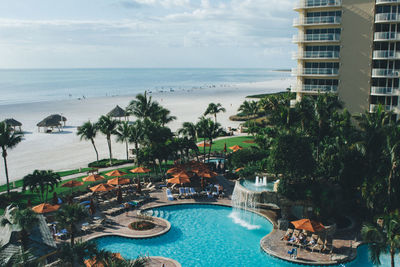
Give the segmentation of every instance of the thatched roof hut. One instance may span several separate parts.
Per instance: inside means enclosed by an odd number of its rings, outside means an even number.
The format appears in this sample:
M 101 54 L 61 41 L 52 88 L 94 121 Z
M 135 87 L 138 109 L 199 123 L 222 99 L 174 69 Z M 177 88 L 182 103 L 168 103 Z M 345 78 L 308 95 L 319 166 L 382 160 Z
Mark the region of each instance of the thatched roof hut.
M 60 132 L 62 127 L 64 123 L 64 127 L 67 120 L 66 118 L 58 114 L 54 114 L 47 117 L 38 123 L 37 125 L 39 128 L 39 132 L 41 127 L 45 129 L 45 132 L 53 131 L 54 128 L 58 128 Z M 50 130 L 47 128 L 51 128 Z
M 5 119 L 4 121 L 6 124 L 7 125 L 11 127 L 14 131 L 16 131 L 16 127 L 19 127 L 19 131 L 22 131 L 21 127 L 22 125 L 22 123 L 12 118 L 7 118 L 9 119 Z
M 118 118 L 125 117 L 127 116 L 127 112 L 119 106 L 118 105 L 108 113 L 107 114 L 108 116 Z

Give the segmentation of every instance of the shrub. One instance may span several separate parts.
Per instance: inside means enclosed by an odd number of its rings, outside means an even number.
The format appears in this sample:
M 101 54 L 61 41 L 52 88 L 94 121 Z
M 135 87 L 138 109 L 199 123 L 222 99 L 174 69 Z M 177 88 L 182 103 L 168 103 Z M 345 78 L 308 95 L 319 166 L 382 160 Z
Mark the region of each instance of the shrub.
M 88 164 L 88 167 L 95 168 L 101 168 L 110 167 L 110 160 L 108 159 L 100 159 L 102 160 L 92 162 Z M 133 161 L 131 160 L 122 160 L 114 159 L 112 160 L 113 164 L 112 166 L 117 166 L 129 163 L 133 163 Z

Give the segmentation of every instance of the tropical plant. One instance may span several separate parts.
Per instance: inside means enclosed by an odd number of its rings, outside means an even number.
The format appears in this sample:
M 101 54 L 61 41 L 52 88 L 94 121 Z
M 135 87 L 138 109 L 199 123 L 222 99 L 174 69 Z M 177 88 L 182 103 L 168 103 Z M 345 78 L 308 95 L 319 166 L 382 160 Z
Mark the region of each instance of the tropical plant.
M 209 103 L 209 104 L 204 114 L 204 116 L 210 115 L 214 116 L 214 122 L 217 123 L 217 114 L 221 112 L 226 112 L 226 110 L 220 103 L 214 104 L 216 103 Z
M 152 101 L 152 96 L 148 97 L 146 92 L 145 90 L 144 94 L 138 94 L 135 99 L 131 101 L 126 109 L 129 113 L 135 116 L 140 119 L 148 119 L 155 115 L 159 108 L 159 105 L 155 102 Z
M 18 209 L 16 210 L 15 210 L 10 219 L 10 220 L 4 217 L 1 221 L 2 226 L 4 226 L 8 224 L 12 225 L 16 225 L 21 228 L 20 238 L 22 245 L 23 250 L 27 252 L 29 240 L 29 236 L 33 228 L 38 224 L 39 220 L 36 214 L 30 209 L 26 209 L 22 210 Z
M 398 211 L 397 211 L 382 217 L 378 219 L 380 223 L 374 224 L 366 224 L 362 227 L 361 232 L 362 237 L 365 242 L 369 243 L 370 258 L 373 264 L 381 265 L 380 256 L 384 253 L 389 253 L 391 258 L 391 266 L 394 267 L 395 265 L 395 254 L 400 251 L 400 217 Z
M 77 135 L 80 136 L 80 140 L 90 140 L 92 144 L 96 154 L 96 159 L 98 162 L 99 158 L 99 157 L 97 149 L 95 145 L 95 141 L 94 140 L 96 136 L 98 129 L 97 124 L 95 123 L 91 123 L 90 121 L 86 121 L 82 126 L 78 127 L 77 131 Z
M 105 115 L 101 116 L 97 124 L 100 131 L 101 132 L 105 135 L 106 135 L 107 142 L 109 150 L 110 164 L 111 167 L 112 165 L 112 152 L 111 135 L 115 134 L 116 130 L 117 127 L 119 123 L 118 121 L 113 119 L 109 116 L 103 116 Z
M 257 115 L 259 108 L 258 103 L 255 101 L 249 101 L 245 100 L 240 106 L 238 110 L 239 111 L 241 111 L 244 115 L 249 116 L 253 116 L 253 117 Z
M 197 128 L 195 124 L 191 122 L 185 122 L 182 124 L 182 128 L 179 129 L 178 132 L 180 134 L 186 137 L 187 137 L 192 140 L 197 140 Z
M 17 133 L 9 126 L 4 122 L 0 122 L 0 146 L 2 150 L 2 155 L 4 162 L 4 166 L 6 179 L 7 189 L 7 194 L 10 194 L 10 191 L 9 178 L 7 160 L 8 150 L 13 148 L 22 141 L 22 135 L 21 133 Z
M 139 149 L 139 144 L 143 141 L 144 133 L 143 129 L 143 125 L 142 121 L 138 120 L 137 121 L 132 124 L 131 124 L 130 128 L 129 139 L 129 143 L 133 143 L 135 147 L 135 152 L 137 164 L 140 165 L 140 159 L 139 154 L 140 156 Z
M 171 116 L 169 110 L 158 105 L 155 105 L 154 111 L 153 114 L 150 115 L 150 119 L 161 124 L 161 126 L 164 126 L 169 123 L 176 119 L 176 116 Z
M 96 243 L 88 241 L 84 241 L 78 240 L 72 247 L 71 244 L 67 243 L 62 244 L 59 250 L 57 255 L 59 259 L 63 262 L 63 265 L 68 266 L 80 266 L 84 265 L 85 259 L 89 259 L 95 257 L 99 251 Z
M 39 267 L 40 265 L 36 260 L 35 262 L 31 249 L 26 250 L 26 252 L 22 247 L 18 247 L 16 251 L 15 250 L 11 256 L 11 257 L 8 255 L 4 257 L 0 257 L 0 265 L 6 267 Z M 1 248 L 0 250 L 0 256 L 2 253 Z
M 73 247 L 74 245 L 75 236 L 78 230 L 77 228 L 77 224 L 88 216 L 87 210 L 81 205 L 77 204 L 73 204 L 71 205 L 67 205 L 63 206 L 60 210 L 59 209 L 56 215 L 56 219 L 59 223 L 59 226 L 68 230 L 70 237 L 71 246 Z
M 126 149 L 126 159 L 129 160 L 129 150 L 128 143 L 132 133 L 131 126 L 128 121 L 127 123 L 125 120 L 125 122 L 121 122 L 118 126 L 115 132 L 116 138 L 117 136 L 116 141 L 121 143 L 125 143 Z
M 35 192 L 39 194 L 39 200 L 47 202 L 49 192 L 53 192 L 58 185 L 61 180 L 60 174 L 54 172 L 51 170 L 36 170 L 31 174 L 29 174 L 23 177 L 23 191 L 25 191 L 27 187 L 31 192 Z

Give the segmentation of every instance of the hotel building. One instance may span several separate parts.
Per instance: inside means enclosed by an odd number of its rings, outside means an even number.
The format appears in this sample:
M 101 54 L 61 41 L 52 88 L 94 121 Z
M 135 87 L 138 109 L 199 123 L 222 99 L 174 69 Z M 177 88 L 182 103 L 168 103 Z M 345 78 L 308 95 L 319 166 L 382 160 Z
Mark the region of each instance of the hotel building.
M 320 92 L 329 92 L 336 93 L 351 113 L 360 113 L 366 110 L 373 111 L 377 104 L 382 104 L 386 110 L 391 110 L 398 115 L 400 114 L 399 104 L 400 52 L 400 0 L 299 0 L 295 8 L 300 16 L 294 21 L 294 25 L 298 30 L 298 35 L 292 39 L 298 46 L 298 51 L 293 55 L 299 65 L 292 72 L 297 78 L 297 82 L 292 91 L 296 92 L 296 101 L 300 100 L 303 95 L 314 95 Z

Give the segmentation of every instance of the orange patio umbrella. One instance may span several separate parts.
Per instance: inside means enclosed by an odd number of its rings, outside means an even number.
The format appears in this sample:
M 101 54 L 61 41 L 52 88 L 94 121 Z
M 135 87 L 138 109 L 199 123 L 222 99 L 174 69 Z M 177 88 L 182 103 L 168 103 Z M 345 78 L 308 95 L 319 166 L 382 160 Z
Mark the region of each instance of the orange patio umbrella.
M 125 178 L 117 177 L 118 178 L 111 179 L 107 181 L 107 184 L 112 185 L 122 185 L 130 183 L 130 180 Z
M 202 143 L 197 145 L 199 147 L 209 147 L 212 146 L 208 143 L 204 143 L 206 144 Z
M 231 147 L 228 147 L 235 152 L 241 149 L 244 149 L 242 147 L 238 145 L 235 145 Z
M 105 174 L 108 176 L 123 176 L 127 174 L 127 173 L 117 170 L 112 171 Z
M 105 179 L 103 176 L 97 174 L 93 174 L 83 178 L 82 180 L 85 182 L 90 182 L 97 181 Z
M 198 174 L 203 172 L 207 172 L 210 171 L 208 167 L 193 167 L 191 171 Z
M 211 178 L 217 176 L 218 174 L 212 171 L 206 171 L 198 173 L 199 176 L 205 178 Z
M 104 263 L 100 261 L 97 261 L 95 257 L 94 258 L 85 260 L 84 263 L 86 267 L 105 267 Z M 116 259 L 124 260 L 120 253 L 112 253 L 112 257 Z
M 42 214 L 57 211 L 60 207 L 60 205 L 51 205 L 46 203 L 42 203 L 42 204 L 36 206 L 32 208 L 33 211 L 37 213 Z
M 179 184 L 190 183 L 191 182 L 190 178 L 186 177 L 173 177 L 175 178 L 168 179 L 167 182 L 170 183 L 175 184 Z
M 181 167 L 174 167 L 167 170 L 168 175 L 169 174 L 176 174 L 185 170 Z
M 151 172 L 151 170 L 143 167 L 137 167 L 137 168 L 130 170 L 130 172 L 135 173 L 147 173 Z
M 182 171 L 178 173 L 172 176 L 175 176 L 173 177 L 186 178 L 188 179 L 193 176 L 190 172 Z
M 312 232 L 319 232 L 325 229 L 324 225 L 322 223 L 318 222 L 312 221 L 309 219 L 303 219 L 299 220 L 290 222 L 295 226 L 296 229 L 304 230 Z
M 238 168 L 234 171 L 237 172 L 238 172 L 244 169 L 244 167 L 239 167 L 241 168 Z
M 61 185 L 61 187 L 66 187 L 71 188 L 81 186 L 84 184 L 83 182 L 74 180 L 71 180 Z
M 94 192 L 106 192 L 114 189 L 114 187 L 108 184 L 102 183 L 104 184 L 100 184 L 90 188 L 91 191 Z
M 247 140 L 243 141 L 243 143 L 253 144 L 256 142 L 253 140 Z

